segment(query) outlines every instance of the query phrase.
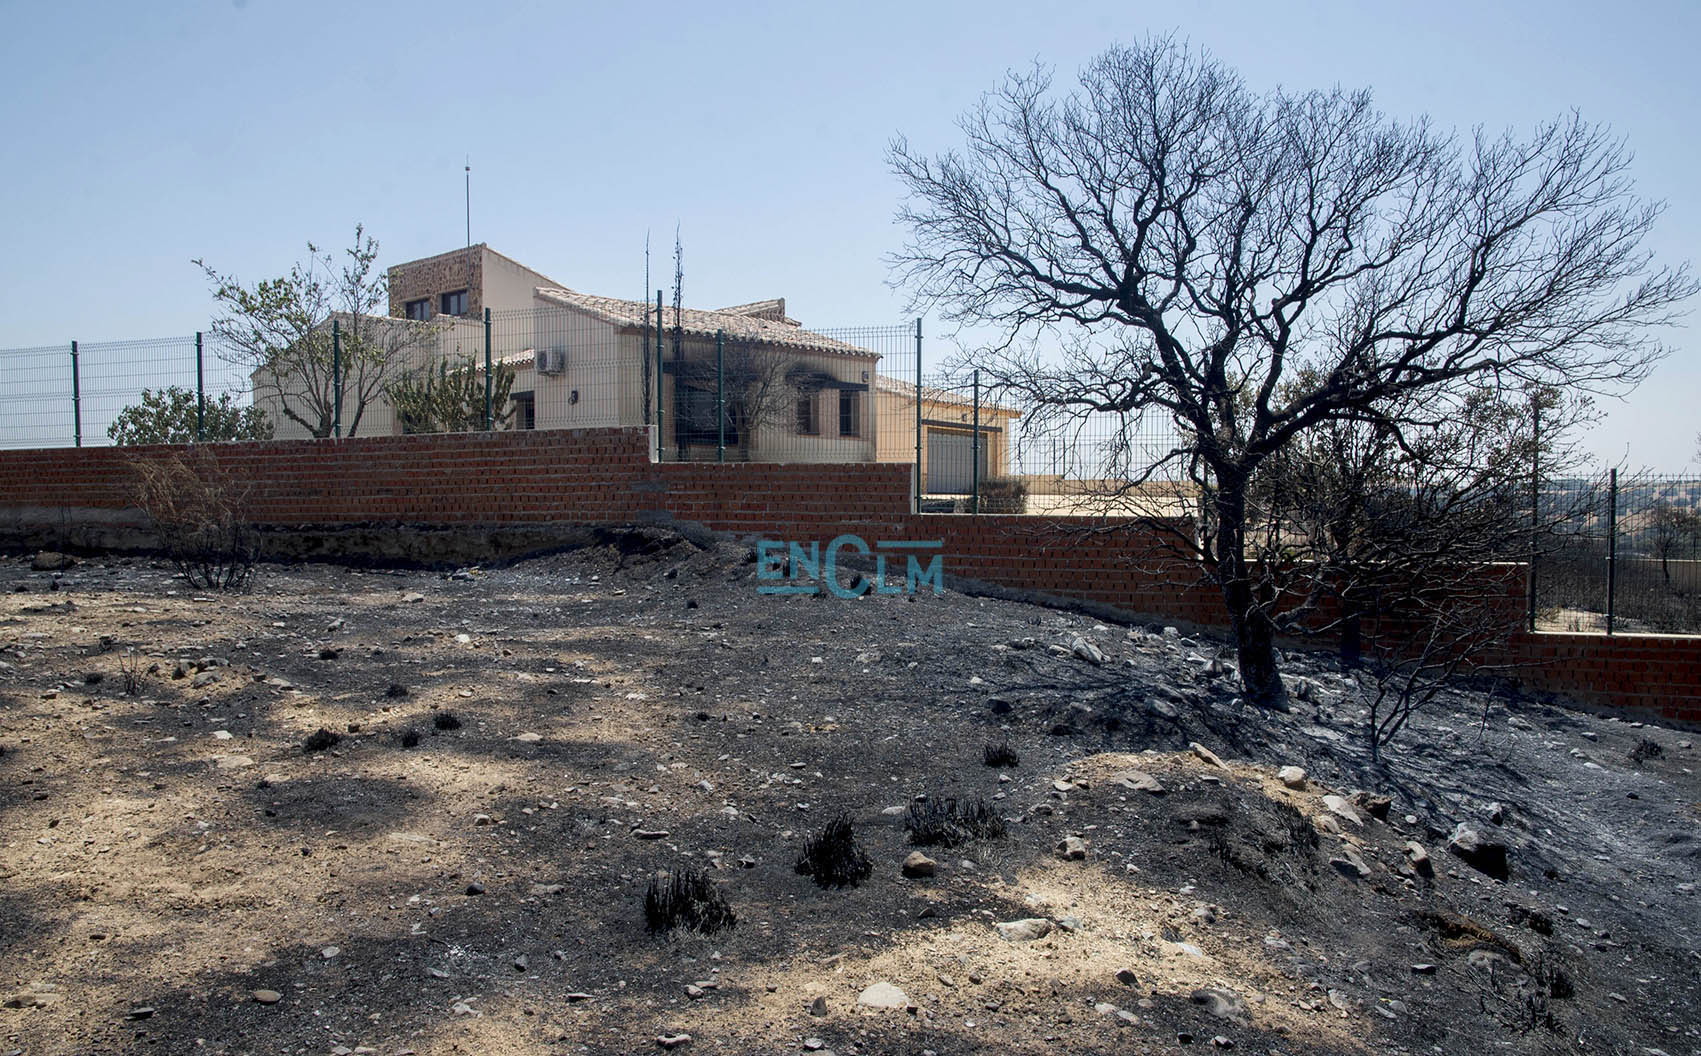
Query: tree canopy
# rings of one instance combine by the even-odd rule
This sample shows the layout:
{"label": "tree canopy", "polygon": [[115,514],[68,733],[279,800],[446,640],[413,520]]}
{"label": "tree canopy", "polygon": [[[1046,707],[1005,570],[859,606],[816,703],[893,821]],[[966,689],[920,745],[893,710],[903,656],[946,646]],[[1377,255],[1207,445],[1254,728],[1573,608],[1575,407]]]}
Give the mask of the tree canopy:
{"label": "tree canopy", "polygon": [[283,276],[245,285],[234,275],[222,273],[198,258],[194,262],[206,275],[221,311],[211,329],[226,357],[251,371],[256,400],[275,406],[279,415],[304,427],[315,437],[329,437],[336,431],[339,387],[345,436],[357,435],[365,409],[408,365],[411,350],[425,347],[436,335],[430,324],[388,318],[388,275],[374,268],[379,244],[357,224],[352,245],[344,251],[342,263],[308,242],[308,255]]}
{"label": "tree canopy", "polygon": [[[1063,92],[1044,68],[1013,74],[962,119],[963,147],[932,155],[899,138],[888,155],[909,196],[899,215],[911,232],[894,265],[921,305],[997,335],[973,356],[987,377],[1034,408],[1029,419],[1160,409],[1174,421],[1181,442],[1159,464],[1179,468],[1199,484],[1206,513],[1195,543],[1202,568],[1220,587],[1239,645],[1241,677],[1251,698],[1277,704],[1283,697],[1273,644],[1283,600],[1263,590],[1250,538],[1261,530],[1247,504],[1264,463],[1316,431],[1338,425],[1367,426],[1406,458],[1423,458],[1420,438],[1487,400],[1518,399],[1528,386],[1617,393],[1642,380],[1664,352],[1657,331],[1697,289],[1687,266],[1658,266],[1642,245],[1662,208],[1635,195],[1625,144],[1573,113],[1520,134],[1457,134],[1379,113],[1368,91],[1251,91],[1231,68],[1171,38],[1106,50]],[[1139,481],[1161,466],[1121,465],[1122,475]]]}
{"label": "tree canopy", "polygon": [[117,445],[162,444],[185,444],[202,440],[210,442],[224,441],[266,440],[273,436],[273,424],[256,406],[236,404],[228,393],[205,401],[202,428],[197,428],[198,410],[196,393],[174,385],[156,391],[143,389],[140,401],[121,410],[107,430],[109,438]]}

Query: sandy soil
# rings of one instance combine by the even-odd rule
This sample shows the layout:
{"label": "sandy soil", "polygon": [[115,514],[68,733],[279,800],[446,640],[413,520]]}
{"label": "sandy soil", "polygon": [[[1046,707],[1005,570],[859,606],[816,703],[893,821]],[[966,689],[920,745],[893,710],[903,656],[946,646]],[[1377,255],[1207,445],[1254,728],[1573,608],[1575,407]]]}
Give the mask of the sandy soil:
{"label": "sandy soil", "polygon": [[[1215,642],[964,595],[845,599],[760,596],[745,546],[647,536],[500,569],[441,574],[266,566],[246,595],[199,595],[157,562],[95,559],[55,574],[11,558],[0,575],[0,800],[0,1053],[658,1053],[666,1036],[687,1053],[1167,1053],[1219,1047],[1258,1053],[1701,1053],[1700,783],[1691,734],[1619,722],[1531,699],[1453,692],[1417,723],[1382,769],[1372,767],[1356,733],[1356,699],[1324,655],[1287,658],[1311,700],[1278,717],[1241,708]],[[938,862],[933,878],[904,879],[904,809],[919,797],[983,799],[1008,824],[1005,837],[923,849]],[[643,894],[657,870],[706,872],[738,918],[716,935],[646,932]],[[874,868],[860,887],[824,890],[793,870],[804,840],[844,813]],[[1494,880],[1447,851],[1447,836],[1461,820],[1509,848],[1510,880]],[[883,981],[903,991],[898,1009],[859,1007],[859,994]],[[1010,941],[995,926],[1026,918],[1050,925],[1044,938]],[[983,766],[984,747],[1008,740],[1019,766]],[[1299,790],[1275,777],[1289,763],[1311,773]],[[1413,866],[1407,840],[1427,849],[1434,878]],[[1102,667],[1072,653],[1076,637],[1104,653]],[[340,738],[322,751],[303,746],[320,729]],[[1084,859],[1058,854],[1068,836],[1081,838]]]}

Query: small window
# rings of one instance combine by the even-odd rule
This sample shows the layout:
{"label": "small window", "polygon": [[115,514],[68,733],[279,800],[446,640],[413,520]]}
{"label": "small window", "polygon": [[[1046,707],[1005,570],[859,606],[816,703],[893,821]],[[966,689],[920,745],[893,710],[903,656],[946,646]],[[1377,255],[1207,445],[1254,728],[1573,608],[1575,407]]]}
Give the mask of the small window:
{"label": "small window", "polygon": [[813,435],[818,434],[820,429],[817,411],[817,403],[813,394],[799,396],[796,406],[796,412],[797,432],[801,435]]}
{"label": "small window", "polygon": [[426,297],[406,302],[404,312],[405,318],[418,321],[427,321],[431,318],[430,299]]}
{"label": "small window", "polygon": [[513,404],[513,415],[510,427],[515,430],[532,430],[536,429],[535,414],[535,397],[533,392],[526,392],[512,393],[510,398]]}
{"label": "small window", "polygon": [[468,291],[464,289],[442,294],[440,298],[440,314],[455,316],[462,316],[466,314],[468,309]]}
{"label": "small window", "polygon": [[855,390],[841,389],[839,395],[839,432],[840,436],[855,437],[860,436],[859,394]]}

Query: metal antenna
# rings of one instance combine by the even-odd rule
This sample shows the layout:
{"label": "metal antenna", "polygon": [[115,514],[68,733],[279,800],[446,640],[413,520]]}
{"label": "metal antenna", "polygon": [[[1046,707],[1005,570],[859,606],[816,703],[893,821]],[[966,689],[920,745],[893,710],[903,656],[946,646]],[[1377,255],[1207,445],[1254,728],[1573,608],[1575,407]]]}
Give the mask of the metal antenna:
{"label": "metal antenna", "polygon": [[465,164],[465,195],[466,217],[466,246],[465,261],[467,273],[468,301],[467,307],[470,308],[470,295],[472,283],[472,265],[470,227],[470,155],[466,155]]}

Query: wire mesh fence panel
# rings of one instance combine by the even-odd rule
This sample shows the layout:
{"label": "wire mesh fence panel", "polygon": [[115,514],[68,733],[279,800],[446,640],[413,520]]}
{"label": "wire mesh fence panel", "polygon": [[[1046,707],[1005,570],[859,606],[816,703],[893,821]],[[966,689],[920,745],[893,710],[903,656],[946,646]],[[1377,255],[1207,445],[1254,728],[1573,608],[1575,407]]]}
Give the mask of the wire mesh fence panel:
{"label": "wire mesh fence panel", "polygon": [[79,344],[79,402],[83,444],[191,442],[194,438],[197,384],[195,366],[195,337],[184,337],[129,341],[92,342]]}
{"label": "wire mesh fence panel", "polygon": [[1617,509],[1613,520],[1617,536],[1613,556],[1613,613],[1615,630],[1624,632],[1701,633],[1701,478],[1654,476],[1620,477],[1617,490]]}
{"label": "wire mesh fence panel", "polygon": [[1540,487],[1545,517],[1557,527],[1552,539],[1541,544],[1533,561],[1535,626],[1539,631],[1701,634],[1701,476],[1610,475],[1542,481]]}
{"label": "wire mesh fence panel", "polygon": [[61,345],[0,350],[0,423],[0,447],[15,448],[69,446],[75,442],[71,353],[69,342]]}

